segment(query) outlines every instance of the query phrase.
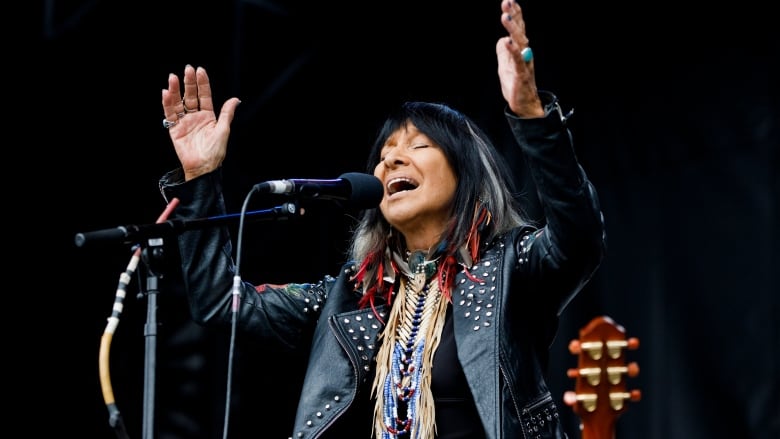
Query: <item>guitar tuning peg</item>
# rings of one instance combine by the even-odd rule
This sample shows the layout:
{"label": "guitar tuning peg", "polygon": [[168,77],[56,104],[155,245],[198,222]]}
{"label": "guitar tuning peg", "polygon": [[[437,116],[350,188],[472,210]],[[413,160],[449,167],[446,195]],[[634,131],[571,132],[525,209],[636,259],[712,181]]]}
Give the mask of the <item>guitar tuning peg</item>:
{"label": "guitar tuning peg", "polygon": [[639,372],[639,367],[637,362],[632,362],[628,364],[628,369],[627,373],[629,377],[634,377],[638,376]]}
{"label": "guitar tuning peg", "polygon": [[580,342],[581,349],[587,352],[592,359],[597,361],[601,359],[603,351],[604,343],[600,341],[593,341],[589,342]]}
{"label": "guitar tuning peg", "polygon": [[567,376],[571,378],[575,378],[584,377],[591,386],[598,386],[600,382],[601,368],[571,368],[567,370]]}
{"label": "guitar tuning peg", "polygon": [[575,406],[579,403],[581,403],[582,407],[589,413],[595,412],[596,408],[598,396],[597,394],[578,394],[573,391],[565,391],[563,399],[565,404],[569,406]]}
{"label": "guitar tuning peg", "polygon": [[579,340],[575,339],[571,340],[568,346],[569,352],[575,355],[576,355],[580,354],[581,350],[581,348]]}
{"label": "guitar tuning peg", "polygon": [[639,367],[636,362],[632,362],[626,366],[615,366],[607,367],[607,374],[609,378],[609,382],[614,385],[619,383],[622,379],[622,375],[624,374],[630,377],[636,377],[639,373]]}
{"label": "guitar tuning peg", "polygon": [[573,391],[566,391],[564,394],[563,399],[564,403],[568,406],[574,406],[577,402],[577,397],[575,392]]}
{"label": "guitar tuning peg", "polygon": [[623,409],[624,403],[627,399],[633,402],[639,401],[641,398],[641,392],[638,390],[633,390],[630,392],[614,392],[609,394],[610,401],[610,405],[614,410],[619,411]]}

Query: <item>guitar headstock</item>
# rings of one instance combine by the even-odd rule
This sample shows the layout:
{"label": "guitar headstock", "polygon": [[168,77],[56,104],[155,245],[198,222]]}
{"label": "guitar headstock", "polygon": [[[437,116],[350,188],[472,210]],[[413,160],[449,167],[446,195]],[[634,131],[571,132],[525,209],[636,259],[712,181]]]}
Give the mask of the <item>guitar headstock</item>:
{"label": "guitar headstock", "polygon": [[616,419],[627,409],[626,401],[638,401],[642,398],[639,390],[627,391],[626,378],[638,376],[639,368],[636,362],[626,362],[625,351],[638,349],[639,341],[636,337],[626,338],[624,328],[605,315],[593,319],[579,331],[579,339],[572,340],[569,345],[570,352],[578,356],[578,368],[568,370],[567,375],[571,378],[576,378],[575,391],[567,391],[564,395],[564,403],[572,407],[581,420],[582,439],[614,439]]}

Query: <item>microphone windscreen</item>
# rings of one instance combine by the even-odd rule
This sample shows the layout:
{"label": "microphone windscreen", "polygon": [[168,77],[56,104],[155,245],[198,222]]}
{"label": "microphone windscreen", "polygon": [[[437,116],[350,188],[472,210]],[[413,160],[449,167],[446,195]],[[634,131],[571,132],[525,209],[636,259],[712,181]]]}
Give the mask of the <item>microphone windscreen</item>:
{"label": "microphone windscreen", "polygon": [[362,209],[373,208],[378,206],[381,201],[384,194],[384,189],[381,181],[373,175],[353,172],[343,174],[339,177],[350,183],[351,189],[349,201],[349,205]]}

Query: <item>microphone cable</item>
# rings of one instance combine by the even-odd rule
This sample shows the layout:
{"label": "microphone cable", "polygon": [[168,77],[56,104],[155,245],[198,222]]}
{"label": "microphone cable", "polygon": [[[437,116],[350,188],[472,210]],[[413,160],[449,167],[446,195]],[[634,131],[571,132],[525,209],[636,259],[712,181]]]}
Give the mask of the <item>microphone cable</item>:
{"label": "microphone cable", "polygon": [[[231,308],[232,312],[231,331],[228,356],[228,364],[226,390],[224,423],[223,430],[223,439],[227,439],[229,427],[229,419],[232,390],[232,385],[234,364],[235,344],[238,323],[238,319],[242,281],[240,268],[243,244],[243,236],[245,220],[248,206],[253,193],[260,192],[256,184],[246,196],[243,203],[239,217],[238,233],[236,241],[235,272],[233,279],[232,292],[232,301]],[[286,202],[270,210],[274,215],[283,218],[293,215],[303,214],[297,202]]]}
{"label": "microphone cable", "polygon": [[232,313],[231,330],[229,345],[225,405],[225,411],[223,423],[223,439],[227,439],[228,435],[232,392],[233,371],[234,365],[235,343],[237,332],[238,314],[240,303],[240,296],[242,281],[240,269],[243,241],[244,224],[248,205],[253,194],[259,190],[254,186],[246,196],[243,203],[239,217],[238,233],[236,243],[236,251],[235,274],[233,278],[232,293],[231,291],[232,300],[231,309]]}
{"label": "microphone cable", "polygon": [[[125,271],[120,274],[119,280],[111,315],[101,337],[99,353],[99,377],[104,401],[109,413],[109,424],[114,430],[118,439],[129,439],[124,422],[114,396],[110,373],[110,349],[112,341],[120,320],[124,305],[123,304],[127,289],[140,261],[142,251],[141,246],[136,245]],[[173,210],[178,206],[179,198],[173,198],[168,204],[156,222],[161,223],[165,221]]]}

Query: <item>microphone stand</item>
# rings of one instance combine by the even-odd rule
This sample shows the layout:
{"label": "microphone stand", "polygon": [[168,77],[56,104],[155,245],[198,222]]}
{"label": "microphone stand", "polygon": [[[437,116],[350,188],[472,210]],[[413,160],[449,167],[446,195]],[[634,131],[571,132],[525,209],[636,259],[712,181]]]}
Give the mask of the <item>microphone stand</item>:
{"label": "microphone stand", "polygon": [[142,250],[142,259],[146,267],[146,290],[145,294],[147,298],[147,320],[144,328],[145,348],[144,383],[143,416],[143,439],[150,439],[154,437],[156,423],[154,417],[155,410],[156,354],[157,331],[158,327],[157,318],[157,298],[159,291],[159,282],[163,275],[157,272],[155,267],[163,263],[162,240],[149,240],[150,244]]}
{"label": "microphone stand", "polygon": [[[75,234],[74,242],[79,247],[100,242],[117,241],[123,244],[137,244],[139,240],[154,239],[160,239],[170,236],[175,236],[185,231],[210,227],[227,224],[237,224],[241,217],[242,213],[235,213],[187,220],[178,219],[162,221],[158,223],[135,225],[127,225]],[[301,216],[303,212],[296,201],[291,201],[269,209],[245,212],[244,217],[246,221],[271,220],[285,220],[296,217]]]}
{"label": "microphone stand", "polygon": [[[227,214],[218,216],[186,220],[168,220],[151,224],[121,226],[76,234],[75,243],[79,248],[91,243],[105,241],[118,241],[124,244],[137,244],[142,246],[142,259],[146,267],[146,291],[147,301],[147,319],[144,330],[145,346],[143,415],[143,439],[154,439],[156,428],[154,415],[156,380],[157,314],[157,303],[160,281],[163,277],[164,257],[163,244],[166,237],[179,235],[184,231],[235,223],[241,219],[242,214]],[[286,220],[304,214],[296,201],[290,201],[273,208],[243,213],[244,220],[252,221],[263,220]]]}

